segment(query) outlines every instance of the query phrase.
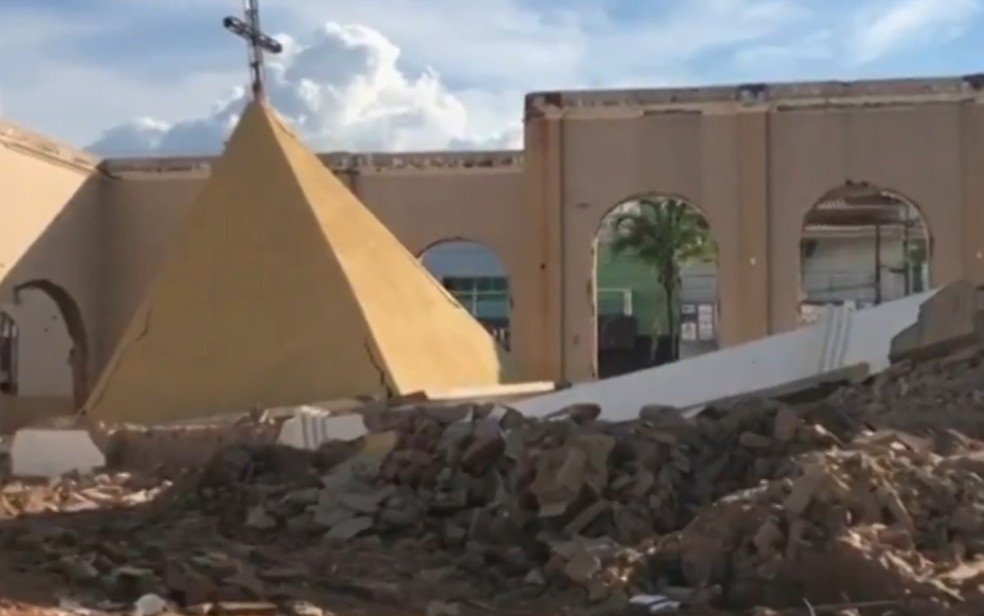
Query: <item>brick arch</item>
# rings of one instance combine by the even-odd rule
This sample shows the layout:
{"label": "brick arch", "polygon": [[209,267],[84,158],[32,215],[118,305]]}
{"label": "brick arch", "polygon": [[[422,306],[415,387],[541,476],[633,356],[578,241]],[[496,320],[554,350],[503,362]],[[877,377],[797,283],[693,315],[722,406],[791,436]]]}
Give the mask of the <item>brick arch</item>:
{"label": "brick arch", "polygon": [[[464,236],[453,236],[430,242],[426,247],[419,251],[416,255],[422,266],[426,267],[425,258],[428,252],[441,246],[458,243],[479,247],[488,253],[492,258],[497,269],[495,273],[505,278],[506,282],[506,318],[504,323],[497,319],[492,319],[494,322],[487,322],[479,318],[495,337],[507,348],[511,348],[510,339],[511,327],[513,319],[514,308],[512,296],[513,290],[513,284],[508,266],[500,253],[487,243]],[[465,306],[473,315],[475,306]],[[465,298],[458,297],[460,302]]]}
{"label": "brick arch", "polygon": [[805,217],[820,204],[849,196],[852,189],[861,188],[877,192],[891,199],[911,206],[917,213],[925,227],[929,245],[928,258],[932,263],[934,242],[933,223],[925,208],[916,200],[900,190],[865,181],[852,181],[828,190],[816,200],[802,214],[803,221],[800,230],[800,239],[802,239],[802,232],[805,227]]}
{"label": "brick arch", "polygon": [[[706,224],[716,249],[720,245],[716,229],[706,211],[684,194],[651,190],[633,193],[605,209],[597,208],[601,215],[597,217],[594,234],[591,239],[591,291],[589,299],[591,304],[592,326],[589,335],[592,341],[591,345],[593,358],[592,372],[596,376],[602,376],[599,371],[601,345],[599,338],[598,325],[600,316],[597,301],[599,286],[597,277],[599,268],[598,255],[598,239],[608,218],[619,208],[633,202],[645,203],[663,199],[675,200],[683,203],[700,217]],[[716,304],[720,302],[720,284],[718,280],[718,265],[719,255],[716,254],[713,262],[715,273],[715,283],[714,296]],[[649,324],[639,323],[641,328],[646,328]],[[715,337],[720,339],[719,332]]]}
{"label": "brick arch", "polygon": [[598,207],[596,217],[596,235],[601,230],[601,226],[611,213],[617,208],[628,203],[650,199],[670,199],[682,201],[697,212],[706,222],[710,230],[712,238],[716,244],[720,244],[719,234],[716,230],[717,226],[711,214],[694,200],[684,194],[652,190],[641,192],[633,193],[604,209]]}
{"label": "brick arch", "polygon": [[487,244],[489,243],[464,235],[452,235],[433,240],[425,244],[423,248],[418,249],[415,254],[420,259],[425,253],[433,248],[447,243],[458,242],[480,244],[493,252],[497,252]]}
{"label": "brick arch", "polygon": [[73,401],[76,408],[81,407],[88,389],[87,372],[90,356],[89,342],[79,305],[72,296],[63,286],[46,279],[34,279],[19,284],[14,287],[14,296],[16,301],[21,292],[28,290],[37,290],[43,292],[54,302],[62,316],[72,342],[72,351],[71,363],[73,390]]}
{"label": "brick arch", "polygon": [[[816,211],[819,206],[825,203],[850,200],[870,200],[874,204],[882,200],[911,207],[920,220],[925,231],[925,235],[915,235],[910,238],[914,241],[925,239],[927,246],[927,259],[930,270],[930,286],[934,277],[934,238],[932,221],[918,201],[899,190],[871,182],[851,180],[827,190],[802,211],[798,234],[798,242],[802,246],[808,224],[807,219],[811,213]],[[805,293],[803,274],[804,257],[800,254],[797,272],[797,287],[801,293]],[[864,218],[855,219],[858,225],[865,225]],[[844,205],[845,210],[850,210],[852,204],[846,201]],[[862,208],[863,204],[856,206]]]}

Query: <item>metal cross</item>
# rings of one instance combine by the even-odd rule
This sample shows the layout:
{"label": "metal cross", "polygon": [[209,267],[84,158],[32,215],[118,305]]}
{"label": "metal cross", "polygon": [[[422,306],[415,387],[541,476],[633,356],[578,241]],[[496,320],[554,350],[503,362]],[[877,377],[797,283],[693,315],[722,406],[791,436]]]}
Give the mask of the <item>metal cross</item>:
{"label": "metal cross", "polygon": [[233,16],[226,17],[223,21],[224,27],[231,32],[245,39],[248,44],[250,69],[251,73],[253,95],[255,99],[263,99],[265,95],[263,80],[263,51],[267,51],[273,54],[280,54],[283,49],[279,42],[262,32],[259,21],[259,0],[243,0],[245,21]]}

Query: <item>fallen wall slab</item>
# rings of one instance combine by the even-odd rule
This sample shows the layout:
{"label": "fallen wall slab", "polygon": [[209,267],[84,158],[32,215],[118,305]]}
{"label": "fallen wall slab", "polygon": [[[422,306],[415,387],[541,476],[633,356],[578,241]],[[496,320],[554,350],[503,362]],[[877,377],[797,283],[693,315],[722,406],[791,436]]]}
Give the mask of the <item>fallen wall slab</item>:
{"label": "fallen wall slab", "polygon": [[73,429],[58,429],[28,428],[19,431],[14,435],[10,450],[11,473],[17,477],[32,478],[46,478],[57,477],[69,472],[75,471],[86,473],[105,465],[105,458],[101,450],[96,446],[87,430]]}
{"label": "fallen wall slab", "polygon": [[92,436],[106,457],[106,465],[115,469],[154,471],[167,475],[185,468],[203,465],[221,449],[237,444],[269,444],[275,442],[280,429],[278,423],[245,421],[237,424],[223,423],[196,425],[180,425],[147,427],[130,425],[118,426],[95,426],[90,429]]}
{"label": "fallen wall slab", "polygon": [[[907,297],[854,313],[842,307],[832,307],[817,324],[693,358],[604,380],[579,384],[562,391],[515,402],[511,406],[528,417],[545,417],[570,405],[586,403],[600,405],[605,420],[620,421],[635,419],[643,405],[661,405],[683,409],[698,409],[711,402],[773,389],[780,391],[791,384],[801,387],[838,379],[845,369],[864,365],[869,374],[881,372],[891,364],[890,355],[904,346],[896,337],[906,330],[906,348],[919,347],[924,339],[937,345],[964,338],[968,335],[967,322],[974,320],[974,311],[966,308],[975,302],[976,290],[969,283],[957,283],[943,288]],[[963,306],[957,315],[947,314],[945,308]],[[935,322],[942,318],[959,321],[945,326]]]}
{"label": "fallen wall slab", "polygon": [[975,341],[978,337],[982,324],[980,317],[982,306],[981,295],[977,289],[967,281],[961,281],[943,288],[920,305],[917,321],[899,333],[892,341],[890,352],[890,358],[893,363],[905,359],[919,360],[947,354],[956,347]]}

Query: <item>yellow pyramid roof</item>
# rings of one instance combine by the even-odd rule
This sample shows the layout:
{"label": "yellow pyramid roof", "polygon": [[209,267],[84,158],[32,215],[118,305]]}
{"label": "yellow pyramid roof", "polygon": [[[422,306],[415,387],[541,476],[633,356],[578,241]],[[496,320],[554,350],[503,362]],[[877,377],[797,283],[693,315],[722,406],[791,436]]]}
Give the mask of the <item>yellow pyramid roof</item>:
{"label": "yellow pyramid roof", "polygon": [[280,121],[267,103],[253,102],[247,108],[171,248],[171,252],[83,408],[88,415],[105,420],[151,422],[186,419],[245,409],[297,404],[362,395],[399,395],[414,391],[495,385],[509,378],[502,351],[484,328],[433,279],[420,263]]}

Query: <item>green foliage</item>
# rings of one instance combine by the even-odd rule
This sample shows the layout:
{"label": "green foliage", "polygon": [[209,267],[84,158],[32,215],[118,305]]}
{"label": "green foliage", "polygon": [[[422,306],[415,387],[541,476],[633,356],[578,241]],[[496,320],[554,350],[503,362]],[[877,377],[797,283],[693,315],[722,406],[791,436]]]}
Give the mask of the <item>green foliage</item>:
{"label": "green foliage", "polygon": [[[683,200],[674,198],[651,198],[639,201],[634,211],[621,211],[612,215],[610,226],[612,237],[610,245],[613,254],[636,257],[650,266],[666,297],[666,334],[676,333],[677,292],[680,286],[681,267],[687,263],[712,261],[716,258],[716,246],[706,221],[698,211]],[[654,331],[658,331],[658,324],[654,323]]]}

